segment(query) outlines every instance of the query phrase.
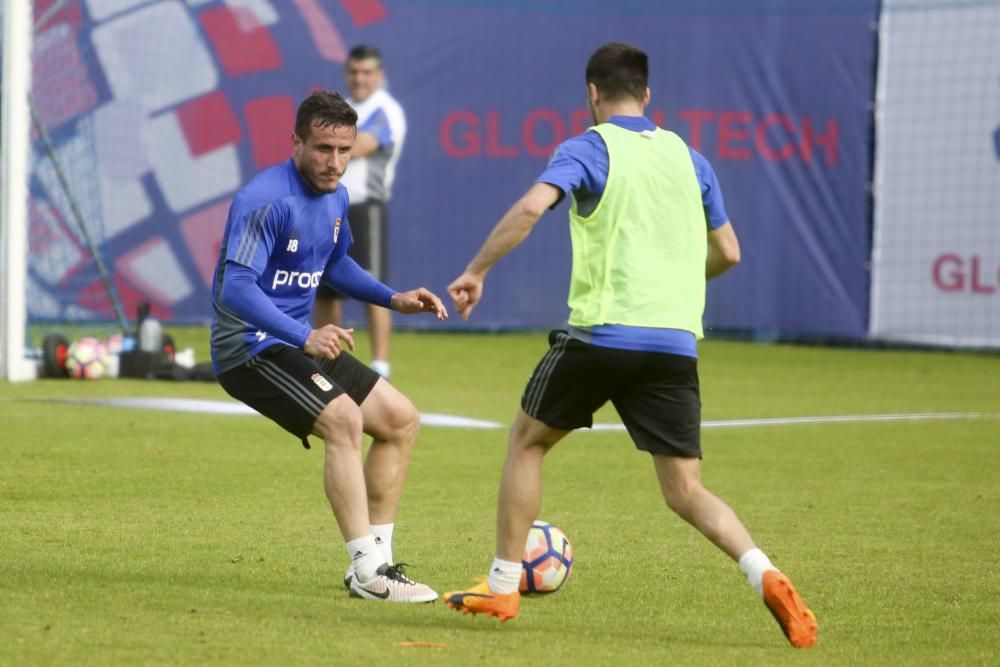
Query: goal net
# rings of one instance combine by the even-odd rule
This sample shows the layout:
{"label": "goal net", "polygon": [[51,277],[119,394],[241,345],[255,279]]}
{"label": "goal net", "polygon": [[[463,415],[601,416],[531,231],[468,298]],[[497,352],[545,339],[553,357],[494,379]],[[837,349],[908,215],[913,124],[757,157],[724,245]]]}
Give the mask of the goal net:
{"label": "goal net", "polygon": [[1000,226],[997,222],[1000,205],[1000,0],[967,0],[959,3],[936,0],[886,0],[882,5],[876,127],[874,219],[870,336],[879,339],[937,345],[1000,348]]}

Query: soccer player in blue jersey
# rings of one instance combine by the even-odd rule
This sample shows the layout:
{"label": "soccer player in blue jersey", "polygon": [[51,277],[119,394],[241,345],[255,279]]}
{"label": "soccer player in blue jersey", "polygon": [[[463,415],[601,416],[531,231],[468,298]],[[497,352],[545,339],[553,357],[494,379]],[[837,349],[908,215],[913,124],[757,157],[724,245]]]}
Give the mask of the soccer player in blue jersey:
{"label": "soccer player in blue jersey", "polygon": [[[331,324],[316,328],[309,325],[316,288],[322,283],[354,298],[405,314],[429,313],[443,320],[448,314],[438,296],[423,288],[398,293],[369,275],[346,254],[352,238],[348,218],[348,195],[341,183],[356,137],[357,114],[337,92],[321,91],[308,96],[297,111],[290,159],[257,175],[237,193],[230,208],[213,285],[212,360],[219,382],[228,393],[279,424],[309,447],[308,435],[321,437],[325,450],[324,487],[351,560],[345,584],[354,597],[404,602],[430,602],[438,596],[432,589],[411,579],[394,563],[391,544],[394,521],[420,417],[409,399],[344,350],[355,349],[351,331]],[[362,433],[373,438],[366,461],[362,462]]]}
{"label": "soccer player in blue jersey", "polygon": [[[402,107],[386,89],[381,53],[375,46],[364,44],[351,48],[344,70],[345,81],[349,94],[348,101],[359,115],[357,140],[352,150],[351,166],[342,181],[351,198],[350,216],[354,241],[349,251],[351,257],[376,278],[385,281],[388,274],[389,201],[394,183],[397,165],[402,152],[407,130],[406,118]],[[373,304],[366,304],[365,309],[373,369],[388,380],[391,370],[389,358],[392,323],[390,311]],[[317,292],[313,323],[340,325],[342,320],[342,301],[338,293],[321,285]]]}
{"label": "soccer player in blue jersey", "polygon": [[518,615],[522,554],[529,530],[540,508],[543,456],[573,429],[592,426],[592,414],[610,399],[638,449],[650,452],[665,503],[738,563],[794,647],[810,646],[816,642],[817,621],[789,581],[758,548],[733,510],[701,484],[700,403],[696,342],[701,336],[706,281],[725,272],[741,259],[738,240],[726,213],[718,181],[709,163],[675,134],[658,128],[643,115],[649,100],[647,55],[625,44],[608,44],[593,52],[586,69],[588,100],[596,126],[560,145],[544,173],[501,219],[464,272],[448,288],[459,314],[466,319],[482,297],[485,276],[495,263],[525,240],[543,213],[571,195],[570,223],[573,254],[568,327],[550,333],[550,348],[530,377],[511,431],[498,500],[496,555],[486,580],[468,590],[445,593],[446,602],[455,609],[507,619]]}

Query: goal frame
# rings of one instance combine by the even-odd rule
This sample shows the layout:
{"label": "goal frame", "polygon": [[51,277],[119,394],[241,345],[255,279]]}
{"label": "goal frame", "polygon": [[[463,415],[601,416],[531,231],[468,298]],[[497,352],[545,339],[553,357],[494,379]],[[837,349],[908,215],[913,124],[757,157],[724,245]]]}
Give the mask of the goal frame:
{"label": "goal frame", "polygon": [[26,295],[28,236],[28,212],[30,153],[30,117],[29,98],[31,87],[32,3],[21,0],[3,0],[3,42],[2,107],[0,111],[0,238],[0,373],[4,379],[14,382],[36,379],[38,372],[36,361],[28,358],[26,346]]}

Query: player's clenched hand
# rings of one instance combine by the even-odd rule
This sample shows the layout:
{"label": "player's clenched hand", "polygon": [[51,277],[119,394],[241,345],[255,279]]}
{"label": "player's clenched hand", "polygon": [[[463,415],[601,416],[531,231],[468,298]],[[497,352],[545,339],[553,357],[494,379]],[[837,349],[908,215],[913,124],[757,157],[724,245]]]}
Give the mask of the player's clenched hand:
{"label": "player's clenched hand", "polygon": [[335,359],[343,350],[343,342],[352,352],[355,348],[353,337],[353,329],[344,329],[331,324],[328,324],[320,328],[312,330],[307,339],[304,346],[304,351],[312,356]]}
{"label": "player's clenched hand", "polygon": [[481,300],[483,289],[483,277],[471,273],[466,271],[449,285],[448,291],[455,305],[457,311],[462,318],[467,320],[476,304]]}
{"label": "player's clenched hand", "polygon": [[410,291],[397,293],[393,295],[390,306],[392,310],[403,314],[428,313],[434,313],[438,320],[446,319],[448,315],[446,308],[440,298],[430,291],[422,287]]}

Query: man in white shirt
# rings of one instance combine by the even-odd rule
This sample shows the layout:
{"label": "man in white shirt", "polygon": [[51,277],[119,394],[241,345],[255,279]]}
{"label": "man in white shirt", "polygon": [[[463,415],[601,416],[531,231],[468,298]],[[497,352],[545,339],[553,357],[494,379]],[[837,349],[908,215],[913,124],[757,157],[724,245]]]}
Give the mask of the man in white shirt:
{"label": "man in white shirt", "polygon": [[[358,131],[349,166],[341,181],[347,189],[350,199],[348,218],[354,241],[349,251],[350,256],[377,279],[384,282],[387,278],[388,219],[387,206],[406,132],[406,118],[401,106],[384,88],[384,73],[380,51],[372,45],[360,45],[351,49],[345,68],[345,80],[349,95],[348,101],[358,114]],[[387,379],[390,374],[389,352],[392,321],[390,311],[375,305],[365,304],[372,358],[371,368]],[[318,326],[329,323],[339,326],[342,319],[341,295],[322,286],[317,291],[313,322]]]}

